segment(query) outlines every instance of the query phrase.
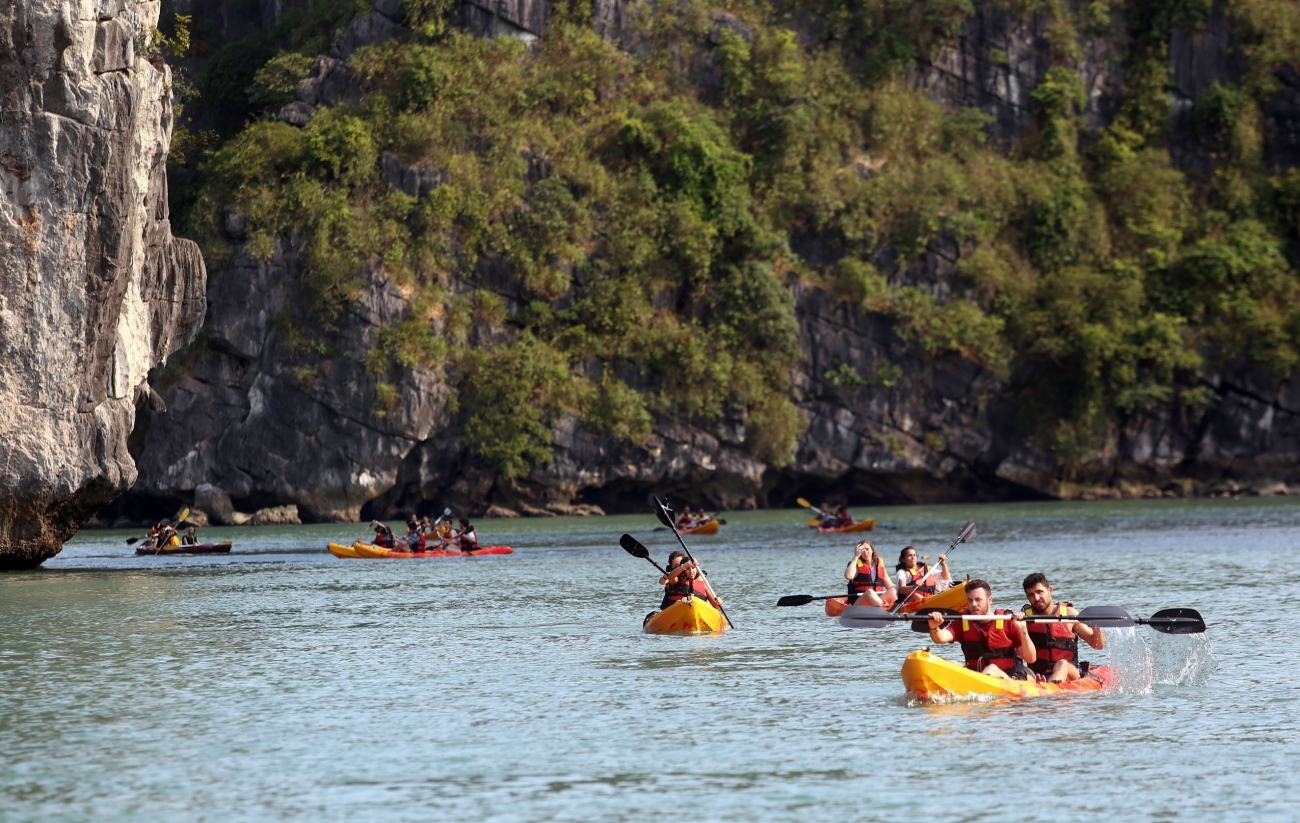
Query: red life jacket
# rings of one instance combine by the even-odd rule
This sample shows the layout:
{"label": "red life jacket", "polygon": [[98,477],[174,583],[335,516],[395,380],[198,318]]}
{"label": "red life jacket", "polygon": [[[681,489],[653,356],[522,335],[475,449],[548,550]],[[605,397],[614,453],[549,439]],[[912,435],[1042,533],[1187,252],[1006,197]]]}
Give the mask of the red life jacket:
{"label": "red life jacket", "polygon": [[426,539],[425,534],[421,531],[417,530],[417,532],[405,535],[405,542],[407,546],[407,550],[411,552],[422,552],[426,550]]}
{"label": "red life jacket", "polygon": [[396,544],[396,540],[392,531],[386,528],[376,536],[374,545],[384,548],[395,548]]}
{"label": "red life jacket", "polygon": [[458,544],[462,552],[470,552],[478,549],[478,541],[476,531],[471,528],[467,531],[462,533],[458,536]]}
{"label": "red life jacket", "polygon": [[888,574],[884,567],[884,563],[877,557],[875,566],[869,571],[864,571],[865,567],[861,560],[856,560],[857,570],[853,579],[848,582],[848,592],[850,597],[855,598],[869,591],[882,592],[888,590],[887,579]]}
{"label": "red life jacket", "polygon": [[689,596],[697,596],[707,599],[707,589],[702,578],[697,578],[693,581],[684,573],[665,586],[665,593],[666,599],[675,602],[683,600]]}
{"label": "red life jacket", "polygon": [[[1076,664],[1079,658],[1078,637],[1070,627],[1062,623],[1038,623],[1030,622],[1025,625],[1036,648],[1038,661],[1047,663],[1048,667],[1060,660],[1068,660]],[[1068,616],[1068,609],[1072,607],[1071,603],[1062,601],[1053,604],[1052,611],[1061,616]],[[1027,615],[1035,613],[1030,605],[1026,604],[1022,611]]]}
{"label": "red life jacket", "polygon": [[909,578],[907,584],[913,586],[919,594],[927,597],[937,593],[936,576],[931,576],[929,581],[924,585],[919,584],[930,570],[929,564],[919,563],[914,570],[899,569],[907,574]]}
{"label": "red life jacket", "polygon": [[[963,619],[953,621],[951,628],[962,649],[968,670],[981,671],[991,664],[1007,672],[1013,671],[1021,658],[1018,651],[1019,642],[1010,626],[1011,620],[983,621],[971,621]],[[1010,615],[1009,610],[997,609],[992,612],[996,615]]]}

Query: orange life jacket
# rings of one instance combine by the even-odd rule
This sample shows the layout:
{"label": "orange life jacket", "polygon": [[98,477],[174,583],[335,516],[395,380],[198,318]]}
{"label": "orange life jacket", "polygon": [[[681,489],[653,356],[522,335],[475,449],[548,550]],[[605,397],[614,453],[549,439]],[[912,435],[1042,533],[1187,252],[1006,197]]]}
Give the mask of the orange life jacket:
{"label": "orange life jacket", "polygon": [[[1038,661],[1051,665],[1060,660],[1067,660],[1077,663],[1079,657],[1078,637],[1068,625],[1063,623],[1038,623],[1030,622],[1025,625],[1036,648]],[[1062,601],[1053,604],[1052,611],[1061,616],[1068,616],[1068,609],[1072,607],[1071,603]],[[1022,611],[1027,615],[1034,613],[1032,607],[1026,603]]]}
{"label": "orange life jacket", "polygon": [[[1021,658],[1018,651],[1019,641],[1009,619],[992,621],[972,621],[964,619],[953,621],[952,630],[963,651],[967,668],[976,671],[980,671],[992,664],[1007,672],[1014,670]],[[1009,610],[998,609],[992,612],[996,615],[1010,615]]]}
{"label": "orange life jacket", "polygon": [[686,573],[682,573],[672,582],[665,586],[665,593],[666,599],[675,602],[683,600],[689,596],[697,596],[707,599],[707,589],[702,578],[691,580]]}
{"label": "orange life jacket", "polygon": [[868,591],[882,592],[888,590],[887,580],[888,574],[881,559],[877,557],[875,566],[869,571],[864,571],[865,565],[861,560],[856,560],[857,570],[853,579],[848,582],[848,592],[850,597],[858,597]]}
{"label": "orange life jacket", "polygon": [[899,569],[907,574],[909,578],[907,584],[915,587],[919,595],[928,596],[937,593],[937,586],[934,575],[930,579],[925,585],[921,585],[921,582],[930,571],[930,565],[919,562],[915,569],[910,570],[904,569]]}

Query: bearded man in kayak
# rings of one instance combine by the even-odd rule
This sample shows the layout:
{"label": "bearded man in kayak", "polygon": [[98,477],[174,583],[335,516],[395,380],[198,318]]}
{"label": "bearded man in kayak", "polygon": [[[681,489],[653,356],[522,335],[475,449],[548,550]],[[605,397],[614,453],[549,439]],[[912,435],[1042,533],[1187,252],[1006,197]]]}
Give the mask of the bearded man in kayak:
{"label": "bearded man in kayak", "polygon": [[967,614],[973,616],[1000,616],[997,620],[978,621],[960,617],[945,624],[943,615],[937,612],[930,612],[928,625],[930,638],[937,645],[960,642],[968,669],[1004,679],[1025,680],[1031,677],[1028,667],[1038,659],[1036,649],[1024,622],[1022,613],[992,608],[993,598],[989,584],[985,580],[975,579],[967,583]]}
{"label": "bearded man in kayak", "polygon": [[[1063,682],[1079,680],[1081,676],[1080,666],[1086,671],[1087,665],[1079,663],[1078,639],[1082,637],[1092,648],[1100,650],[1104,647],[1104,636],[1101,629],[1078,623],[1028,623],[1027,630],[1036,649],[1037,659],[1029,666],[1033,672],[1051,682]],[[1053,588],[1043,573],[1034,573],[1025,578],[1023,587],[1029,603],[1022,608],[1025,614],[1075,616],[1079,614],[1068,601],[1053,602]]]}
{"label": "bearded man in kayak", "polygon": [[879,556],[870,540],[862,540],[855,547],[854,555],[845,569],[844,576],[848,583],[848,605],[870,605],[878,607],[887,607],[897,600],[897,591],[883,561]]}

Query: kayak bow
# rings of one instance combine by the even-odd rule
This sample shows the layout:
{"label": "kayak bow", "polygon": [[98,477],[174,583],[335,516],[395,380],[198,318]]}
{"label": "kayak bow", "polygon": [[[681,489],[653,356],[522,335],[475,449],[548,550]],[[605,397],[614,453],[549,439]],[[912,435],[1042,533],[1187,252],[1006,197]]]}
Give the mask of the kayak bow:
{"label": "kayak bow", "polygon": [[675,603],[656,613],[646,621],[643,628],[646,633],[658,634],[705,633],[723,631],[731,626],[720,612],[701,597],[692,597]]}
{"label": "kayak bow", "polygon": [[[966,591],[966,581],[954,583],[949,589],[930,596],[922,600],[914,600],[904,605],[900,611],[904,613],[910,613],[933,610],[948,609],[958,611],[964,610],[967,604]],[[847,597],[841,597],[826,600],[825,613],[831,617],[838,617],[844,612],[847,606]]]}
{"label": "kayak bow", "polygon": [[1094,667],[1089,670],[1089,674],[1077,681],[1057,683],[1005,680],[968,669],[922,650],[914,652],[907,657],[902,668],[902,677],[907,693],[921,702],[932,702],[954,699],[976,699],[982,697],[1015,699],[1073,692],[1099,691],[1112,685],[1111,673],[1108,667]]}

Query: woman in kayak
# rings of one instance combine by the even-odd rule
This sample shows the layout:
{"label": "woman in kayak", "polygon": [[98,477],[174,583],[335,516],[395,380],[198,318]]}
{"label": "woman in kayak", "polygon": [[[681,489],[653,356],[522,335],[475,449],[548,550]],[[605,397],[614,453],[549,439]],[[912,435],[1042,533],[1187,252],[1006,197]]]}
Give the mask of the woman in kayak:
{"label": "woman in kayak", "polygon": [[[680,551],[675,551],[670,554],[666,572],[659,581],[665,588],[664,598],[660,605],[660,610],[667,608],[674,603],[690,597],[702,597],[714,607],[720,609],[721,601],[714,593],[695,562],[687,560],[685,554]],[[647,616],[647,620],[658,612],[653,612]]]}
{"label": "woman in kayak", "polygon": [[394,549],[397,544],[396,537],[390,528],[377,520],[372,520],[372,527],[375,532],[374,545],[384,548]]}
{"label": "woman in kayak", "polygon": [[896,570],[899,597],[919,600],[945,590],[951,586],[951,578],[945,555],[939,555],[939,569],[932,574],[930,565],[919,561],[916,549],[912,546],[908,546],[901,551]]}
{"label": "woman in kayak", "polygon": [[848,605],[871,605],[879,607],[887,607],[896,601],[897,593],[894,583],[870,540],[863,540],[856,545],[854,555],[845,569],[844,576],[848,583]]}
{"label": "woman in kayak", "polygon": [[478,549],[478,540],[476,532],[470,523],[467,518],[459,518],[460,529],[456,534],[456,539],[459,550],[466,553],[470,553]]}

